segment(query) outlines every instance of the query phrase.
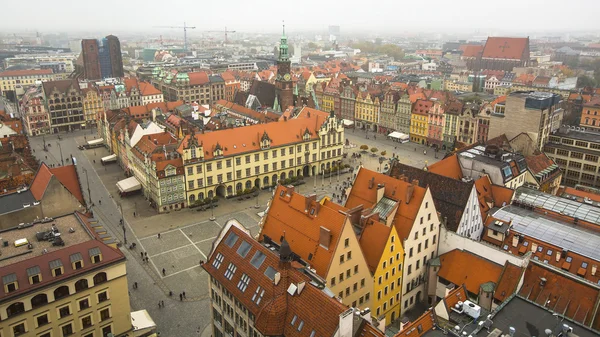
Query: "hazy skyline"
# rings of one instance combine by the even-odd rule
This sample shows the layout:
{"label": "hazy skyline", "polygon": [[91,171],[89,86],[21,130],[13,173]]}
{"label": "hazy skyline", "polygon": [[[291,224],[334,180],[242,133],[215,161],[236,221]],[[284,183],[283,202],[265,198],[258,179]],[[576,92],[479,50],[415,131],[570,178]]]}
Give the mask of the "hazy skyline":
{"label": "hazy skyline", "polygon": [[196,31],[222,29],[226,26],[239,32],[264,33],[274,33],[281,29],[281,20],[285,19],[288,33],[326,30],[329,24],[341,25],[342,33],[358,32],[363,30],[388,34],[399,32],[431,32],[478,31],[484,34],[494,31],[511,31],[524,33],[545,31],[557,32],[586,31],[600,31],[600,22],[596,17],[600,10],[600,0],[508,0],[493,2],[477,0],[452,1],[434,0],[405,3],[401,1],[359,2],[328,2],[312,0],[296,1],[255,1],[235,0],[210,2],[182,0],[169,1],[107,0],[92,5],[86,1],[55,0],[51,1],[31,0],[25,3],[10,1],[2,4],[4,14],[0,23],[0,31],[80,32],[85,31],[103,31],[107,33],[130,32],[152,32],[154,26],[174,26],[186,23],[197,27]]}

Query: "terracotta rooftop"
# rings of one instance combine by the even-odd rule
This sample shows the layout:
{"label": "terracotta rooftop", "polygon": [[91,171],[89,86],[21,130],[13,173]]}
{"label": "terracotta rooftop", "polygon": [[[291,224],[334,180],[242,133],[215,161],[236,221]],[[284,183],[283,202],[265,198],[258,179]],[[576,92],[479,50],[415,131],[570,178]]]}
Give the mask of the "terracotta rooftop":
{"label": "terracotta rooftop", "polygon": [[494,293],[494,299],[502,302],[511,295],[516,292],[518,286],[524,271],[524,269],[507,261],[504,267]]}
{"label": "terracotta rooftop", "polygon": [[52,174],[48,166],[44,163],[42,163],[39,168],[30,187],[31,192],[36,200],[41,200],[52,177]]}
{"label": "terracotta rooftop", "polygon": [[[304,337],[314,332],[314,336],[333,336],[338,328],[341,314],[349,309],[313,284],[310,278],[301,271],[293,268],[289,262],[281,261],[279,256],[254,240],[248,230],[244,228],[235,220],[228,220],[215,242],[206,263],[202,266],[213,278],[232,294],[251,313],[255,316],[255,327],[262,335],[269,336]],[[301,286],[300,291],[287,292],[291,284]],[[239,285],[243,277],[249,279],[248,285],[242,289]],[[231,265],[237,267],[232,275],[226,278]],[[278,282],[274,281],[277,273],[281,276]]]}
{"label": "terracotta rooftop", "polygon": [[401,180],[390,177],[361,167],[358,172],[350,190],[348,197],[344,206],[348,208],[353,208],[362,204],[366,208],[373,208],[377,203],[377,188],[379,184],[384,184],[384,196],[392,200],[398,201],[398,207],[394,215],[393,223],[401,238],[406,239],[412,229],[413,224],[427,191],[426,189]]}
{"label": "terracotta rooftop", "polygon": [[584,198],[587,198],[594,201],[599,202],[600,202],[600,194],[585,191],[570,187],[566,187],[560,192],[562,193],[558,195],[565,196],[574,196],[584,202]]}
{"label": "terracotta rooftop", "polygon": [[[279,185],[275,192],[265,219],[259,237],[259,241],[263,240],[266,234],[272,241],[280,244],[284,235],[291,249],[310,265],[322,277],[326,277],[330,266],[334,251],[338,244],[343,227],[346,222],[346,216],[333,209],[318,203],[315,198],[309,198],[294,192],[294,189]],[[320,244],[320,234],[321,228],[328,229],[330,236],[330,244],[326,247]]]}
{"label": "terracotta rooftop", "polygon": [[428,171],[434,173],[438,174],[455,179],[459,180],[463,178],[461,167],[456,154],[452,154],[452,155],[442,160],[428,166]]}
{"label": "terracotta rooftop", "polygon": [[[85,202],[81,188],[80,182],[77,173],[75,165],[67,165],[65,166],[51,168],[50,171],[69,192],[84,206]],[[42,165],[45,166],[45,164]]]}
{"label": "terracotta rooftop", "polygon": [[439,256],[441,265],[438,276],[457,285],[465,285],[467,290],[471,293],[478,294],[481,285],[488,282],[492,282],[497,285],[499,279],[503,268],[499,265],[484,258],[467,251],[456,249]]}
{"label": "terracotta rooftop", "polygon": [[146,82],[143,82],[139,83],[140,94],[143,96],[158,95],[162,94],[162,92],[156,88],[151,84]]}
{"label": "terracotta rooftop", "polygon": [[[213,158],[213,151],[218,143],[223,150],[223,155],[226,156],[253,152],[259,150],[261,137],[266,134],[271,140],[271,148],[295,144],[303,141],[304,134],[308,131],[312,140],[318,139],[317,131],[322,124],[326,122],[325,118],[311,114],[311,117],[293,119],[286,121],[282,121],[239,127],[231,129],[222,129],[215,132],[210,132],[202,134],[194,134],[198,144],[203,144],[205,160]],[[183,154],[183,149],[187,147],[190,137],[189,135],[184,138],[179,147],[178,152]]]}
{"label": "terracotta rooftop", "polygon": [[482,58],[487,58],[510,59],[518,60],[524,57],[530,57],[524,54],[529,51],[529,38],[492,37],[488,37],[488,38],[482,53]]}
{"label": "terracotta rooftop", "polygon": [[529,169],[534,175],[543,171],[549,168],[550,166],[555,165],[554,161],[548,157],[545,153],[540,153],[540,154],[528,156],[525,157],[526,162]]}
{"label": "terracotta rooftop", "polygon": [[27,76],[48,75],[53,73],[52,69],[33,69],[29,70],[12,70],[1,72],[0,73],[0,77],[10,77]]}
{"label": "terracotta rooftop", "polygon": [[[118,248],[111,248],[100,240],[95,240],[94,231],[90,226],[88,217],[77,212],[55,219],[49,223],[38,223],[29,228],[11,230],[3,232],[3,239],[11,242],[8,248],[3,248],[3,258],[0,269],[1,277],[16,280],[18,284],[18,290],[8,293],[3,288],[0,292],[0,301],[4,301],[31,291],[44,288],[51,284],[62,282],[79,274],[88,273],[112,263],[126,260],[123,254]],[[52,228],[53,223],[59,231],[66,246],[54,246],[48,241],[38,241],[35,235],[39,232],[46,232]],[[42,282],[34,284],[29,283],[27,269],[38,267]],[[34,243],[33,250],[29,250],[27,246],[14,247],[12,241],[26,237],[29,242]],[[77,269],[72,268],[72,259],[78,256],[83,261],[83,268]],[[52,267],[63,266],[63,274],[59,276],[52,276]],[[102,262],[91,264],[91,256],[99,253],[102,255]],[[75,232],[70,232],[69,228],[74,228]],[[45,249],[46,253],[41,252]]]}
{"label": "terracotta rooftop", "polygon": [[435,315],[434,311],[430,309],[414,321],[405,326],[396,336],[397,337],[403,336],[406,337],[420,337],[426,334],[433,329],[436,323],[435,320]]}

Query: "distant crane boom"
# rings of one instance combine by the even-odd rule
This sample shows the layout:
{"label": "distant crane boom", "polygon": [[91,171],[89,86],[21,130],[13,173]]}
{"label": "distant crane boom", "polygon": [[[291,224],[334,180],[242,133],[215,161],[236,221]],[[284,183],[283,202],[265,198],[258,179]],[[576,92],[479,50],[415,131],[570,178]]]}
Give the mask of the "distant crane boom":
{"label": "distant crane boom", "polygon": [[228,42],[228,33],[236,33],[236,31],[228,30],[227,31],[227,27],[226,26],[224,31],[206,31],[209,33],[224,33],[225,39],[225,44],[229,43]]}
{"label": "distant crane boom", "polygon": [[196,29],[196,27],[194,26],[187,26],[185,22],[184,22],[183,26],[154,26],[154,28],[161,28],[178,29],[182,29],[183,27],[184,35],[184,50],[188,51],[187,50],[187,29]]}

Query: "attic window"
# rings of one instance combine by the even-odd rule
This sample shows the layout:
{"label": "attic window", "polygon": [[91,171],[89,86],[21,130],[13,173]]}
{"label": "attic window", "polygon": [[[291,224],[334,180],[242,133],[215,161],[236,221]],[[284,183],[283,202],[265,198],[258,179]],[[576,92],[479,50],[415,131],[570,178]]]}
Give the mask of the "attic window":
{"label": "attic window", "polygon": [[232,263],[230,263],[224,275],[229,280],[231,280],[237,269],[237,267]]}
{"label": "attic window", "polygon": [[543,251],[543,247],[542,246],[538,246],[538,252],[542,252]]}
{"label": "attic window", "polygon": [[97,247],[96,247],[89,249],[89,252],[90,259],[93,264],[100,263],[102,260],[102,255],[100,249]]}
{"label": "attic window", "polygon": [[528,241],[524,241],[523,244],[524,247],[526,247],[530,244],[529,243]]}
{"label": "attic window", "polygon": [[572,261],[572,256],[571,258],[570,256],[566,258],[566,262],[569,263],[573,262]]}
{"label": "attic window", "polygon": [[256,251],[250,262],[256,269],[260,268],[266,257],[261,251]]}
{"label": "attic window", "polygon": [[244,258],[246,257],[251,247],[251,245],[245,241],[242,241],[242,242],[237,250],[237,254]]}
{"label": "attic window", "polygon": [[41,282],[41,271],[39,266],[36,266],[26,269],[30,284],[36,284]]}
{"label": "attic window", "polygon": [[217,269],[220,267],[223,261],[224,257],[224,255],[220,253],[219,252],[213,261],[212,265]]}
{"label": "attic window", "polygon": [[581,268],[585,268],[583,269],[587,268],[588,264],[587,262],[582,262]]}
{"label": "attic window", "polygon": [[268,266],[264,273],[264,275],[268,277],[269,279],[274,280],[275,278],[275,274],[278,272],[275,269],[270,266]]}
{"label": "attic window", "polygon": [[311,208],[310,213],[310,215],[314,215],[315,213],[315,208]]}
{"label": "attic window", "polygon": [[315,330],[312,330],[310,336],[308,337],[314,337],[316,333]]}
{"label": "attic window", "polygon": [[248,275],[244,273],[240,279],[237,286],[241,291],[241,292],[245,292],[245,291],[247,288],[250,281],[250,279]]}
{"label": "attic window", "polygon": [[225,241],[225,244],[231,248],[237,241],[237,240],[239,237],[238,235],[234,233],[230,233],[230,234]]}
{"label": "attic window", "polygon": [[300,332],[301,331],[304,325],[304,321],[301,321],[299,324],[298,328],[296,329]]}
{"label": "attic window", "polygon": [[15,273],[11,273],[13,274],[6,275],[2,277],[5,293],[9,293],[18,290],[18,286],[17,277]]}
{"label": "attic window", "polygon": [[553,251],[549,249],[547,252],[547,255],[550,256],[552,255]]}
{"label": "attic window", "polygon": [[59,259],[51,261],[49,263],[50,268],[52,271],[53,276],[55,277],[59,276],[63,274],[63,265],[61,260]]}
{"label": "attic window", "polygon": [[297,320],[297,315],[294,315],[291,321],[291,325],[293,326]]}
{"label": "attic window", "polygon": [[285,193],[285,192],[283,189],[280,193],[280,197],[283,197]]}
{"label": "attic window", "polygon": [[83,268],[83,258],[81,254],[82,253],[76,253],[71,255],[70,256],[70,261],[74,270],[77,270]]}
{"label": "attic window", "polygon": [[258,286],[252,298],[252,302],[253,302],[257,305],[259,305],[262,300],[265,290],[259,286]]}

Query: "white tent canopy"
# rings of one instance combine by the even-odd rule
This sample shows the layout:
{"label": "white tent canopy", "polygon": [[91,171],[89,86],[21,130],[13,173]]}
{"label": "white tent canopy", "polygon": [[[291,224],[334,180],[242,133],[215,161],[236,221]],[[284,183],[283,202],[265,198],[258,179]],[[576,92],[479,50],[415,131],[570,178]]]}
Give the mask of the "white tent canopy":
{"label": "white tent canopy", "polygon": [[114,154],[101,158],[101,161],[104,162],[116,161],[117,159],[117,155],[115,154]]}
{"label": "white tent canopy", "polygon": [[141,185],[139,181],[138,181],[136,177],[133,176],[126,179],[120,181],[116,184],[120,192],[123,193],[131,192],[136,191],[141,189]]}
{"label": "white tent canopy", "polygon": [[405,135],[404,134],[399,132],[393,131],[395,132],[393,132],[389,134],[388,133],[388,137],[400,139],[401,138]]}
{"label": "white tent canopy", "polygon": [[134,332],[134,336],[140,336],[144,333],[152,332],[156,329],[156,325],[152,318],[146,310],[141,310],[139,311],[131,312],[130,316],[132,325]]}
{"label": "white tent canopy", "polygon": [[354,125],[354,121],[349,120],[345,119],[342,120],[343,125],[348,126]]}
{"label": "white tent canopy", "polygon": [[96,139],[88,141],[87,144],[89,145],[93,145],[102,144],[104,140],[101,137],[100,139]]}

